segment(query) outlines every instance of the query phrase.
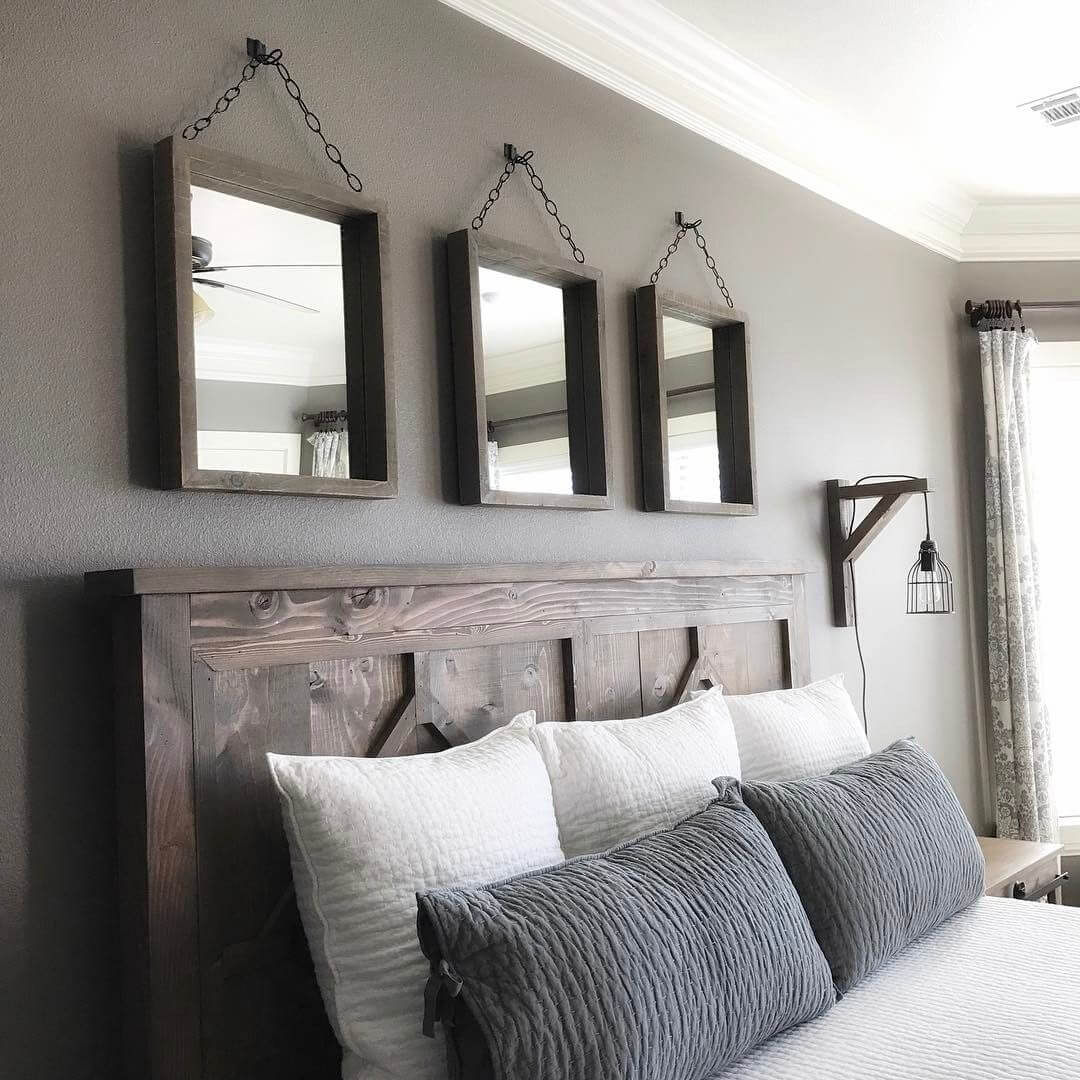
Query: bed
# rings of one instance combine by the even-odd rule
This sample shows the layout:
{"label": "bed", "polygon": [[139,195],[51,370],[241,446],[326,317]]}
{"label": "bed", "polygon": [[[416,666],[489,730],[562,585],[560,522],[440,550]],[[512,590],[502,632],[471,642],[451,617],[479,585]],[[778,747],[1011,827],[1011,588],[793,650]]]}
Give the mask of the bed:
{"label": "bed", "polygon": [[1080,909],[985,896],[911,946],[853,989],[823,1017],[775,1037],[725,1072],[724,1080],[1010,1080],[1020,1077],[1068,1078],[1080,1076]]}
{"label": "bed", "polygon": [[[113,630],[124,983],[123,1025],[127,1076],[159,1080],[338,1077],[339,1051],[325,1017],[292,894],[288,852],[264,753],[372,755],[423,753],[479,737],[523,710],[534,709],[539,720],[594,720],[659,712],[710,681],[738,694],[798,685],[810,681],[804,566],[796,564],[649,563],[294,569],[139,569],[91,573],[87,589],[110,604]],[[1030,1073],[1080,1075],[1078,1036],[1066,1020],[1080,1011],[1080,912],[985,899],[895,960],[820,1020],[775,1039],[725,1074],[739,1080],[816,1076],[980,1078]]]}

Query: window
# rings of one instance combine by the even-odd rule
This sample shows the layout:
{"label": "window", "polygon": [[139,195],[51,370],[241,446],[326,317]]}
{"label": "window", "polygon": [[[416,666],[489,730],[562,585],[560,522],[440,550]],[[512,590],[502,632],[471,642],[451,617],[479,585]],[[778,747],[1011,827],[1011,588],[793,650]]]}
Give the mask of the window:
{"label": "window", "polygon": [[501,490],[519,492],[548,492],[566,494],[573,494],[572,474],[569,459],[569,439],[563,438],[505,446],[489,442],[489,469],[491,487]]}
{"label": "window", "polygon": [[1075,687],[1078,644],[1077,613],[1080,608],[1080,576],[1076,571],[1075,551],[1080,529],[1080,504],[1075,496],[1080,486],[1080,442],[1076,421],[1080,414],[1080,342],[1070,343],[1041,343],[1034,354],[1031,389],[1033,459],[1032,480],[1036,537],[1041,574],[1042,629],[1044,693],[1050,717],[1054,752],[1056,799],[1067,842],[1080,848],[1080,704]]}
{"label": "window", "polygon": [[197,435],[198,465],[200,469],[292,475],[300,475],[301,433],[221,430],[198,430]]}
{"label": "window", "polygon": [[684,416],[668,416],[668,444],[670,497],[676,500],[722,502],[715,408],[711,408],[707,411]]}

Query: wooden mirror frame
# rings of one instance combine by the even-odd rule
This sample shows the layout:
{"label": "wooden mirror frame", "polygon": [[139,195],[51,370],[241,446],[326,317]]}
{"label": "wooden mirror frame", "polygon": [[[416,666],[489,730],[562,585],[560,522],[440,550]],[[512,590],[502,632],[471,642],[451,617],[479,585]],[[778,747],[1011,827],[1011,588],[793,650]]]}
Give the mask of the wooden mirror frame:
{"label": "wooden mirror frame", "polygon": [[[603,278],[600,270],[555,256],[548,255],[465,228],[447,236],[448,273],[457,424],[459,491],[462,504],[603,510],[612,508],[610,453],[605,390]],[[504,491],[490,487],[487,466],[488,433],[479,283],[480,264],[560,288],[563,292],[567,395],[567,421],[574,494]]]}
{"label": "wooden mirror frame", "polygon": [[[161,479],[163,488],[371,498],[388,498],[397,495],[396,429],[387,276],[387,214],[385,205],[325,183],[223,153],[189,145],[171,137],[158,142],[155,152],[155,213],[158,319]],[[195,356],[191,279],[191,187],[200,186],[341,225],[347,410],[360,420],[350,439],[350,478],[312,477],[198,468]]]}
{"label": "wooden mirror frame", "polygon": [[[645,510],[720,515],[755,515],[758,511],[754,450],[753,414],[748,330],[746,315],[738,310],[695,301],[661,290],[651,283],[635,290],[643,495]],[[717,398],[717,430],[722,492],[734,492],[735,498],[719,502],[672,499],[670,491],[667,430],[668,422],[667,399],[663,389],[664,346],[662,320],[665,313],[712,329],[715,386],[727,389],[728,409],[722,409]],[[724,445],[734,448],[725,462]]]}

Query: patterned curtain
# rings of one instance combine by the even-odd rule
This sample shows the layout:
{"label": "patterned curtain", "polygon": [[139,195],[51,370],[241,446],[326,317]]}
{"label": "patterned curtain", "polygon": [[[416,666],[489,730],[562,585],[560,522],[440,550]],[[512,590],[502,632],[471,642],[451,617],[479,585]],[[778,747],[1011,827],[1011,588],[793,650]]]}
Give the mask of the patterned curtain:
{"label": "patterned curtain", "polygon": [[349,439],[347,431],[319,431],[308,437],[308,441],[314,447],[312,476],[319,477],[350,478]]}
{"label": "patterned curtain", "polygon": [[1032,332],[996,329],[979,333],[986,433],[986,509],[988,634],[993,758],[996,776],[996,821],[999,836],[1051,842],[1057,836],[1057,823],[1052,794],[1051,755],[1047,713],[1040,686],[1038,563],[1032,531],[1029,423],[1030,357],[1036,342]]}

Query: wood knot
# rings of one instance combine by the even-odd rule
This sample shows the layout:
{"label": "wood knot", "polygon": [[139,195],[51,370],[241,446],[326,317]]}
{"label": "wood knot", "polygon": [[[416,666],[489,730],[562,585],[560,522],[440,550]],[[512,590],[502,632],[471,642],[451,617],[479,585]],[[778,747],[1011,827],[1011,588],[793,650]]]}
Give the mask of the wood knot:
{"label": "wood knot", "polygon": [[657,563],[653,560],[649,560],[644,564],[643,571],[646,576],[650,576],[656,573],[657,567]]}
{"label": "wood knot", "polygon": [[365,609],[372,606],[377,603],[379,590],[372,588],[352,591],[348,595],[348,602],[354,606],[361,609]]}
{"label": "wood knot", "polygon": [[278,593],[267,591],[260,591],[252,594],[249,605],[252,612],[257,618],[267,618],[272,616],[277,612],[279,604]]}
{"label": "wood knot", "polygon": [[508,599],[512,601],[517,601],[519,597],[518,596],[518,592],[514,589],[510,588],[507,592]]}
{"label": "wood knot", "polygon": [[364,657],[360,659],[358,666],[360,671],[366,674],[372,672],[374,665],[373,657]]}

